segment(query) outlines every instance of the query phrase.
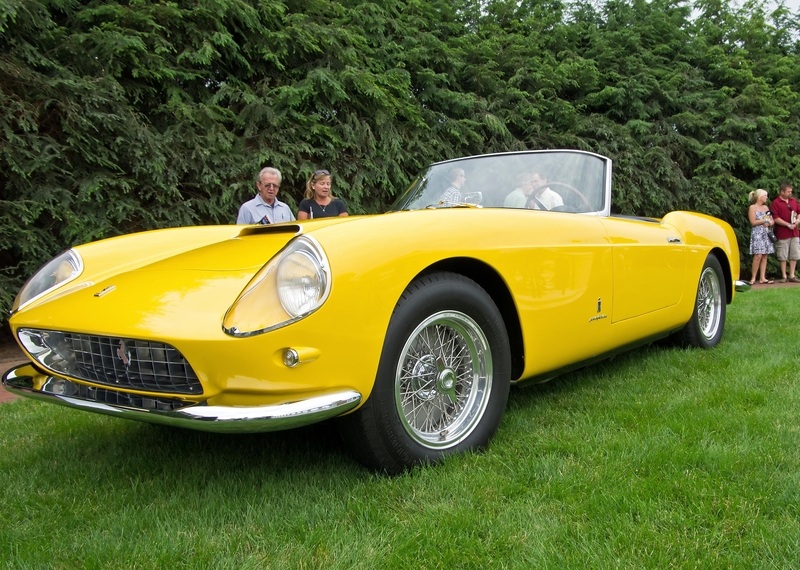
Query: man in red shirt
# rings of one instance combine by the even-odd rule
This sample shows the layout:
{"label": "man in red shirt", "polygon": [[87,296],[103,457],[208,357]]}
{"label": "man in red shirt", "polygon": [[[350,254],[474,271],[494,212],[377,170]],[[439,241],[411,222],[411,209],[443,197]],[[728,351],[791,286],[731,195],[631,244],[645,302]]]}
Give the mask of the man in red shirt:
{"label": "man in red shirt", "polygon": [[[800,257],[800,234],[797,223],[800,218],[800,207],[797,202],[792,196],[792,186],[787,183],[780,184],[779,196],[771,202],[770,207],[775,223],[775,233],[778,241],[775,245],[776,254],[780,263],[782,278],[778,282],[800,282],[795,276],[795,269],[797,261]],[[786,264],[789,260],[789,272],[787,277]]]}

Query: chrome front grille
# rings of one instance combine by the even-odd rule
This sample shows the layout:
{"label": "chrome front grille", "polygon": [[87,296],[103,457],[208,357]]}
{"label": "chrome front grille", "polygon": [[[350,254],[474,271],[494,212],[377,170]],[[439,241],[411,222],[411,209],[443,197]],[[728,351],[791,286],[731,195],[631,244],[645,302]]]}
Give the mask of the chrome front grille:
{"label": "chrome front grille", "polygon": [[21,329],[18,334],[23,345],[42,366],[61,374],[78,379],[111,386],[118,389],[125,388],[154,392],[198,395],[203,393],[202,387],[193,369],[179,351],[168,344],[148,341],[94,335],[27,329]]}
{"label": "chrome front grille", "polygon": [[197,404],[180,400],[175,398],[155,397],[145,396],[85,385],[58,378],[50,377],[42,388],[43,392],[80,399],[87,401],[144,410],[173,411]]}

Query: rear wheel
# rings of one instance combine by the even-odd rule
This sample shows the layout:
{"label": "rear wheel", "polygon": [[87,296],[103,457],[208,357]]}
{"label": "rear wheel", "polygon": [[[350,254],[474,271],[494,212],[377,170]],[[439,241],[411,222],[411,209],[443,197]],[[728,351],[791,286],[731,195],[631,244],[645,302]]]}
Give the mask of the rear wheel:
{"label": "rear wheel", "polygon": [[374,387],[368,400],[355,412],[339,420],[341,434],[359,459],[368,466],[391,473],[396,473],[418,464],[436,462],[446,455],[485,447],[497,429],[504,412],[510,386],[510,352],[504,322],[495,304],[485,291],[469,279],[453,273],[438,273],[420,277],[407,288],[396,307],[389,325]]}
{"label": "rear wheel", "polygon": [[680,339],[684,345],[702,348],[711,348],[717,345],[722,338],[726,315],[726,284],[721,265],[714,255],[708,255],[699,279],[694,310],[692,316],[680,334]]}

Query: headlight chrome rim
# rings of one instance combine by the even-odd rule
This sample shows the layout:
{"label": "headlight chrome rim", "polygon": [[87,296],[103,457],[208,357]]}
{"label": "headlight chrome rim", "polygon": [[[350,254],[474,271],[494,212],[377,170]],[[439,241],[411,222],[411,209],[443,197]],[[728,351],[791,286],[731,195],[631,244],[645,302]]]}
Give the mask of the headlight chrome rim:
{"label": "headlight chrome rim", "polygon": [[[50,260],[34,273],[23,286],[17,295],[12,306],[10,313],[12,315],[32,304],[56,290],[76,280],[83,273],[84,265],[81,255],[74,249],[70,249],[61,253]],[[26,299],[26,292],[31,288],[37,286],[38,282],[47,277],[47,273],[58,270],[58,266],[65,262],[69,263],[73,268],[69,276],[61,280],[56,275],[56,282],[30,297]]]}
{"label": "headlight chrome rim", "polygon": [[[307,235],[303,235],[294,239],[280,252],[267,262],[255,275],[227,311],[223,319],[222,328],[225,333],[234,337],[248,337],[261,334],[287,326],[305,318],[319,309],[325,302],[330,294],[331,286],[331,273],[327,257],[324,251],[316,239]],[[278,276],[282,264],[291,257],[299,254],[312,260],[323,282],[320,288],[321,292],[315,302],[311,303],[309,307],[298,314],[292,314],[286,307],[280,296],[278,284]],[[262,288],[272,289],[266,294],[272,294],[284,313],[285,319],[261,327],[244,330],[234,321],[236,317],[233,313],[238,306],[247,302],[247,296],[255,294],[263,294]]]}

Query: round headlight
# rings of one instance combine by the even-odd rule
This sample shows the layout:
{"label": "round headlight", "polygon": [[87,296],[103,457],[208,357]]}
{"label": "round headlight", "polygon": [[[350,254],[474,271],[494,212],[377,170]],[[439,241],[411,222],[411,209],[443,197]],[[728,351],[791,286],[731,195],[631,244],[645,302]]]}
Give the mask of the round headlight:
{"label": "round headlight", "polygon": [[317,241],[310,236],[299,236],[287,245],[285,249],[270,260],[251,280],[225,314],[222,325],[225,332],[231,336],[244,337],[260,334],[288,325],[306,317],[322,306],[329,294],[331,286],[331,274],[326,255]]}
{"label": "round headlight", "polygon": [[299,316],[309,311],[318,305],[326,290],[326,276],[317,258],[307,251],[303,250],[297,250],[290,253],[280,261],[277,271],[277,284],[278,294],[281,304],[286,312],[293,317]]}
{"label": "round headlight", "polygon": [[77,278],[83,272],[83,262],[77,251],[67,250],[46,264],[29,279],[18,294],[12,306],[12,313],[58,287]]}

